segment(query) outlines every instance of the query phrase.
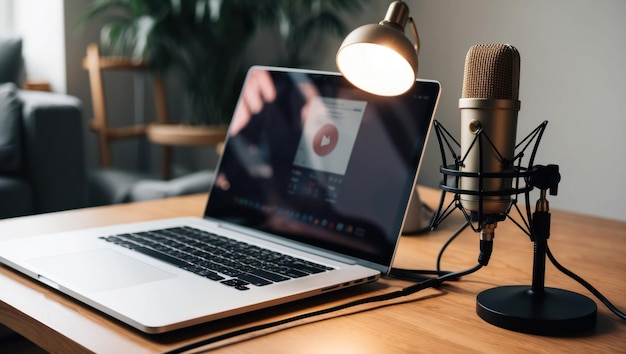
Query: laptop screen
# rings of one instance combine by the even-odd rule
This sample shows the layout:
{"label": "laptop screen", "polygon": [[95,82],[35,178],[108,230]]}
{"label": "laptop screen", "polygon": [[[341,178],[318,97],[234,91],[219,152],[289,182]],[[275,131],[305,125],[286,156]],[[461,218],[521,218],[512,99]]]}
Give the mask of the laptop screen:
{"label": "laptop screen", "polygon": [[385,266],[390,266],[402,223],[439,94],[439,84],[431,81],[418,81],[408,93],[395,97],[380,97],[363,92],[350,84],[339,74],[324,72],[253,66],[249,71],[234,114],[205,213],[205,217],[230,222]]}

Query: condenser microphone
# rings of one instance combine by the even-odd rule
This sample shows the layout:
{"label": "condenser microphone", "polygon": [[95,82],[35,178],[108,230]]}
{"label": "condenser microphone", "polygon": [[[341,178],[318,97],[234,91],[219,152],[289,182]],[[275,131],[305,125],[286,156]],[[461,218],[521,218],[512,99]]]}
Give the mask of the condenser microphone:
{"label": "condenser microphone", "polygon": [[460,195],[461,204],[466,210],[487,215],[505,215],[511,204],[511,194],[506,193],[512,189],[512,179],[510,174],[513,170],[517,124],[517,115],[520,108],[519,93],[519,76],[520,60],[518,50],[509,44],[488,44],[472,46],[468,52],[465,63],[462,96],[459,100],[459,107],[461,111],[461,141],[460,145],[462,162],[458,169],[462,172],[459,182],[459,188],[468,193]]}

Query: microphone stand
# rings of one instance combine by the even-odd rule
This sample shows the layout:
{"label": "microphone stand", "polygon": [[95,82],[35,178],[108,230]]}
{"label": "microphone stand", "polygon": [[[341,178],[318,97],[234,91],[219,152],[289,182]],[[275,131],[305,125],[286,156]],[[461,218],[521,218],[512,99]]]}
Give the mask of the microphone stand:
{"label": "microphone stand", "polygon": [[[454,151],[461,146],[439,122],[435,120],[434,125],[438,140],[443,164],[440,169],[443,175],[443,180],[440,185],[442,192],[438,207],[430,226],[433,230],[455,210],[459,209],[465,217],[468,224],[486,240],[492,239],[496,223],[507,219],[514,223],[529,236],[534,245],[532,285],[502,286],[486,290],[478,294],[476,302],[476,313],[485,321],[499,327],[520,332],[543,335],[565,335],[589,330],[595,327],[598,306],[592,300],[585,296],[565,290],[545,287],[545,269],[550,229],[550,219],[549,204],[546,198],[547,191],[556,196],[560,177],[557,165],[534,165],[535,154],[548,121],[545,121],[515,146],[521,149],[513,159],[513,172],[490,173],[482,170],[483,164],[480,160],[480,170],[476,172],[465,172],[460,170],[465,158]],[[510,216],[511,206],[505,213],[496,215],[486,215],[483,211],[483,199],[490,196],[512,196],[512,205],[521,219],[521,223]],[[513,182],[510,189],[498,191],[484,191],[482,181],[488,178],[512,178]],[[476,196],[478,200],[478,210],[467,212],[460,201],[460,195]],[[479,188],[475,190],[461,189],[459,180],[466,177],[478,179]],[[539,189],[541,195],[532,214],[530,205],[530,191],[535,188]],[[517,197],[520,193],[525,195],[526,217],[517,206]],[[477,144],[472,147],[481,149],[483,139],[490,142],[483,130],[476,135]],[[532,149],[527,166],[521,165],[526,149]],[[444,207],[447,192],[454,193],[454,198]],[[449,153],[455,163],[449,165],[446,158]]]}
{"label": "microphone stand", "polygon": [[560,177],[557,164],[546,166],[535,166],[529,182],[540,190],[540,196],[531,223],[531,238],[534,243],[533,276],[531,286],[503,286],[486,290],[478,294],[476,310],[478,315],[484,320],[499,327],[520,332],[543,335],[563,335],[591,330],[595,327],[597,312],[597,307],[594,301],[583,295],[560,289],[545,287],[545,268],[548,238],[550,233],[550,215],[546,192],[549,188],[551,195],[556,195]]}

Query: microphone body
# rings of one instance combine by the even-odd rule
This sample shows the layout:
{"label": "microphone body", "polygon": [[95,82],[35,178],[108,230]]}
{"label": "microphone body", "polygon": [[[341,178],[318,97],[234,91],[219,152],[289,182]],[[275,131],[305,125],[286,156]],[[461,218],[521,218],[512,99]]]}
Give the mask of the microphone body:
{"label": "microphone body", "polygon": [[501,215],[507,212],[511,203],[511,198],[512,178],[500,175],[513,172],[513,163],[515,151],[517,124],[517,114],[520,108],[518,97],[519,87],[519,54],[514,47],[506,44],[495,44],[491,45],[478,45],[470,48],[466,57],[462,98],[458,101],[461,112],[461,157],[464,161],[459,168],[461,172],[470,173],[474,175],[460,177],[459,188],[464,191],[471,191],[472,194],[460,194],[460,203],[467,210],[488,215]]}

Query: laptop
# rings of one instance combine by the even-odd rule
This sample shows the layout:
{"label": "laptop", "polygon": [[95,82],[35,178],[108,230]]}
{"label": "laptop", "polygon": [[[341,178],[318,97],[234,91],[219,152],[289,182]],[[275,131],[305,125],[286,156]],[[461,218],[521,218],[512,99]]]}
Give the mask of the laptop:
{"label": "laptop", "polygon": [[390,269],[439,96],[440,86],[436,81],[418,80],[409,92],[397,97],[377,97],[356,89],[338,73],[258,66],[249,69],[236,107],[204,212],[198,211],[203,217],[187,217],[111,226],[8,240],[0,243],[0,262],[44,284],[145,333],[162,333],[374,281]]}

